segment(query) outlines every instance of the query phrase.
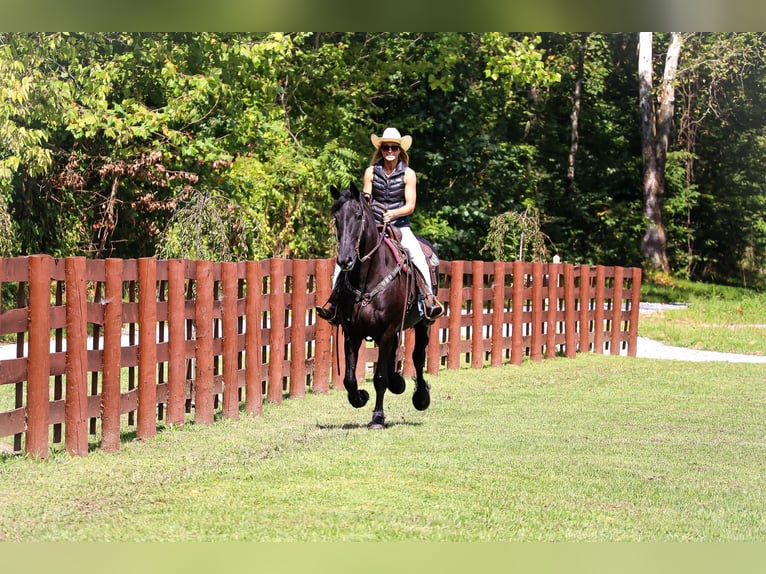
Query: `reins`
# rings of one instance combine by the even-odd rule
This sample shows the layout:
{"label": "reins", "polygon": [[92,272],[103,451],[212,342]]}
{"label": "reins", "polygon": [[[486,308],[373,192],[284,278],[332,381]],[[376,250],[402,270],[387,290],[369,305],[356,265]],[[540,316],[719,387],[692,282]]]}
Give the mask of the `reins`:
{"label": "reins", "polygon": [[[363,307],[369,304],[375,296],[387,288],[402,270],[406,262],[412,270],[411,277],[407,276],[405,288],[405,299],[400,326],[400,333],[404,331],[404,327],[408,308],[407,302],[411,288],[411,280],[414,280],[415,271],[408,253],[403,250],[404,258],[400,259],[391,271],[371,290],[364,292],[352,285],[348,277],[348,273],[344,273],[344,284],[347,290],[354,295],[357,303],[361,303]],[[359,252],[361,243],[361,239],[364,234],[366,223],[366,218],[364,218],[356,246],[357,257],[359,262],[362,263],[370,259],[383,243],[389,225],[386,221],[380,230],[378,240],[374,248],[364,256],[360,256]]]}
{"label": "reins", "polygon": [[[345,286],[355,297],[357,302],[365,306],[379,293],[385,289],[395,278],[401,271],[403,265],[403,261],[398,261],[396,266],[370,291],[364,292],[351,284],[348,277],[348,273],[344,273],[344,282]],[[356,242],[355,248],[358,262],[363,263],[368,262],[378,250],[383,243],[389,223],[384,223],[382,228],[378,234],[378,240],[374,247],[365,255],[361,255],[361,243],[367,227],[367,213],[365,213]],[[365,280],[362,284],[367,284]]]}
{"label": "reins", "polygon": [[[365,292],[351,284],[348,277],[348,273],[344,273],[344,284],[347,290],[353,294],[357,302],[364,306],[370,303],[375,296],[387,288],[401,271],[405,263],[405,259],[400,259],[392,270],[381,279],[373,289]],[[366,225],[366,219],[362,219],[363,222],[357,242],[357,258],[359,263],[363,263],[367,261],[378,251],[384,240],[389,223],[384,223],[379,233],[378,240],[374,248],[364,256],[360,256],[359,252],[361,241]],[[409,257],[405,252],[406,260],[409,261]],[[405,316],[406,314],[406,304],[405,306]],[[407,292],[409,293],[409,284]],[[402,323],[404,323],[404,317]]]}
{"label": "reins", "polygon": [[[343,287],[355,297],[355,301],[364,307],[370,303],[374,297],[386,289],[402,271],[405,264],[409,265],[412,277],[406,277],[403,310],[400,325],[399,338],[401,342],[401,333],[404,331],[408,309],[408,303],[412,286],[412,281],[415,281],[415,271],[408,253],[402,249],[404,257],[397,258],[397,262],[393,269],[386,274],[371,290],[363,291],[352,284],[347,271],[342,272],[343,278]],[[358,264],[367,263],[379,249],[383,243],[390,223],[385,222],[379,232],[377,242],[367,254],[361,255],[362,241],[366,233],[368,213],[365,213],[356,241],[355,248]],[[340,372],[339,344],[335,347],[338,370]],[[361,282],[362,286],[366,286],[366,279]],[[366,274],[369,274],[369,266]]]}
{"label": "reins", "polygon": [[374,253],[378,250],[381,245],[383,241],[385,230],[388,225],[386,222],[383,229],[379,234],[378,242],[372,250],[362,257],[360,250],[361,240],[363,236],[366,229],[366,223],[367,219],[363,217],[359,235],[357,239],[356,246],[356,253],[358,261],[362,263],[370,259]]}

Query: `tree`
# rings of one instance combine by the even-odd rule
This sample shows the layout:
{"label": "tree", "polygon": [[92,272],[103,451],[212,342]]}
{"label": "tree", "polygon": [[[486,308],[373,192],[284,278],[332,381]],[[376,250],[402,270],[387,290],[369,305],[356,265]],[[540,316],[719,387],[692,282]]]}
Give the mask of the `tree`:
{"label": "tree", "polygon": [[663,77],[659,92],[659,111],[655,111],[652,77],[653,59],[652,43],[654,34],[642,31],[639,36],[639,101],[641,117],[644,211],[647,221],[647,228],[641,244],[642,253],[649,260],[650,264],[666,273],[671,272],[666,252],[667,240],[662,211],[665,191],[665,167],[667,159],[669,137],[673,121],[675,80],[682,42],[680,33],[672,33],[666,57]]}
{"label": "tree", "polygon": [[[726,277],[738,274],[744,281],[759,274],[766,259],[763,212],[766,199],[763,171],[758,165],[765,151],[763,147],[764,114],[762,100],[766,35],[759,33],[691,33],[684,35],[684,63],[679,68],[676,91],[679,107],[675,165],[668,166],[675,174],[675,181],[670,182],[666,213],[669,236],[676,235],[675,253],[668,251],[672,266],[684,271],[687,277]],[[742,229],[743,233],[731,234],[731,228]]]}
{"label": "tree", "polygon": [[571,126],[570,149],[568,158],[567,177],[567,191],[570,196],[574,194],[575,188],[575,171],[576,159],[579,142],[579,126],[580,112],[582,100],[582,91],[583,83],[585,54],[587,49],[588,33],[581,33],[580,38],[580,43],[577,62],[575,84],[572,97]]}
{"label": "tree", "polygon": [[[415,136],[410,156],[418,175],[418,207],[412,225],[435,244],[444,259],[468,259],[494,256],[481,248],[500,215],[535,210],[544,216],[540,226],[564,260],[591,263],[654,266],[699,277],[752,282],[766,264],[766,101],[766,34],[512,33],[126,33],[0,33],[0,188],[7,210],[0,201],[0,234],[4,253],[130,257],[189,253],[229,258],[324,257],[333,255],[329,186],[358,181],[371,155],[369,134],[393,125]],[[651,42],[669,46],[663,81],[654,87],[652,77],[663,65],[651,51]],[[637,43],[641,46],[641,115],[635,110]]]}
{"label": "tree", "polygon": [[541,229],[541,222],[539,210],[533,207],[529,207],[522,212],[507,212],[493,217],[490,223],[490,229],[485,242],[481,250],[482,253],[489,253],[493,260],[498,261],[518,260],[523,261],[543,262],[547,261],[549,252],[546,244],[550,244],[550,239]]}

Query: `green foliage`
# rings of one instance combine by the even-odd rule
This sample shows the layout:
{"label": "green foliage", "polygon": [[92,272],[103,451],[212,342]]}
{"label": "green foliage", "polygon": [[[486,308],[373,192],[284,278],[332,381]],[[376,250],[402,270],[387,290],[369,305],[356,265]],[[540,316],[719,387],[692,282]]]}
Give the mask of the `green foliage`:
{"label": "green foliage", "polygon": [[194,260],[227,261],[247,259],[248,253],[244,241],[247,230],[247,222],[243,221],[239,207],[217,193],[190,189],[187,196],[179,199],[179,204],[162,233],[158,243],[157,256],[164,259],[177,258]]}
{"label": "green foliage", "polygon": [[500,261],[506,261],[511,260],[544,262],[549,260],[549,252],[546,244],[550,240],[542,231],[539,210],[533,207],[529,207],[523,212],[508,212],[494,217],[490,223],[490,229],[481,251],[490,255],[493,260]]}
{"label": "green foliage", "polygon": [[515,38],[506,34],[494,32],[481,35],[481,42],[482,50],[486,53],[487,62],[484,71],[485,77],[501,84],[509,94],[517,91],[520,86],[534,86],[538,88],[544,88],[561,80],[561,74],[557,72],[551,72],[546,66],[542,52],[538,46],[541,41],[540,36]]}
{"label": "green foliage", "polygon": [[668,243],[668,255],[674,269],[685,270],[688,279],[689,271],[693,265],[694,254],[693,249],[695,241],[695,229],[691,219],[691,215],[700,202],[701,194],[697,185],[688,181],[686,169],[689,161],[695,160],[687,152],[677,151],[668,154],[665,172],[666,191],[665,212],[666,230],[670,239]]}
{"label": "green foliage", "polygon": [[[605,264],[642,265],[639,243],[643,230],[640,137],[636,104],[636,34],[572,33],[123,33],[0,33],[0,188],[13,229],[5,233],[11,253],[137,257],[159,252],[178,220],[176,211],[192,190],[215,190],[223,205],[239,205],[238,219],[226,218],[239,234],[230,251],[236,257],[325,257],[333,254],[327,187],[359,182],[372,152],[369,136],[391,125],[414,137],[410,163],[418,175],[418,204],[412,221],[416,232],[433,241],[444,259],[478,259],[492,252],[484,248],[496,217],[533,208],[546,215],[541,227],[564,260]],[[670,261],[675,275],[751,285],[762,283],[766,259],[766,180],[762,168],[766,154],[766,35],[754,33],[686,34],[678,78],[675,129],[668,156],[664,213]],[[574,87],[583,80],[574,182],[567,181]]]}
{"label": "green foliage", "polygon": [[[739,305],[744,300],[751,300],[754,296],[757,300],[763,294],[763,290],[725,285],[699,282],[686,279],[669,277],[659,273],[645,275],[642,285],[642,301],[669,303],[690,303],[696,300],[712,300],[727,301]],[[756,323],[762,322],[766,317],[749,316],[749,321]],[[763,310],[766,312],[766,305]]]}
{"label": "green foliage", "polygon": [[0,196],[0,257],[9,257],[13,255],[14,237],[14,232],[13,223],[10,217],[5,200],[1,194]]}
{"label": "green foliage", "polygon": [[232,194],[244,211],[243,217],[259,232],[250,236],[250,249],[254,258],[272,257],[295,258],[327,257],[331,255],[329,248],[332,233],[329,210],[331,203],[330,184],[347,185],[352,177],[350,166],[356,158],[350,151],[331,142],[322,149],[308,149],[292,145],[285,139],[283,145],[270,147],[268,152],[262,155],[239,156],[233,164],[229,176],[232,187]]}

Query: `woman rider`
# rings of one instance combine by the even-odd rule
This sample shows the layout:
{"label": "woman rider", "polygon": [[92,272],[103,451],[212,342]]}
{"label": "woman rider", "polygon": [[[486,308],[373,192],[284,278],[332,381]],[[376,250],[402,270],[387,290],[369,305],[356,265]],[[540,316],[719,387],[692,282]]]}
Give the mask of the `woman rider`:
{"label": "woman rider", "polygon": [[[410,216],[414,211],[416,203],[416,174],[409,166],[409,158],[407,152],[413,140],[410,135],[402,136],[396,128],[387,127],[381,136],[371,135],[371,141],[375,149],[371,162],[364,172],[363,193],[370,199],[376,220],[396,227],[401,231],[401,244],[407,251],[412,262],[420,272],[425,283],[424,311],[427,319],[434,320],[444,313],[444,308],[434,295],[430,273],[424,253],[410,226]],[[316,308],[318,315],[336,325],[338,321],[335,306],[330,299],[329,306]],[[336,265],[333,281],[334,286],[340,269]]]}

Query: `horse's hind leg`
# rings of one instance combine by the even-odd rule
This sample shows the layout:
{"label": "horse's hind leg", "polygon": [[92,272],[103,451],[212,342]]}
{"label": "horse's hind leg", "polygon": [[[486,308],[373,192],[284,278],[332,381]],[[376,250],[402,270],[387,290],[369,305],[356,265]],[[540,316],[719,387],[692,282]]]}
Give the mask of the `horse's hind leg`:
{"label": "horse's hind leg", "polygon": [[427,409],[430,404],[430,387],[424,378],[424,368],[427,348],[430,336],[430,326],[422,322],[414,326],[415,334],[415,343],[412,356],[416,374],[416,388],[412,398],[413,406],[418,410],[422,411]]}
{"label": "horse's hind leg", "polygon": [[361,338],[353,338],[347,335],[344,338],[345,367],[344,384],[347,391],[347,396],[350,404],[356,408],[361,408],[369,401],[369,395],[368,391],[358,389],[358,385],[356,377],[356,369],[361,342]]}

